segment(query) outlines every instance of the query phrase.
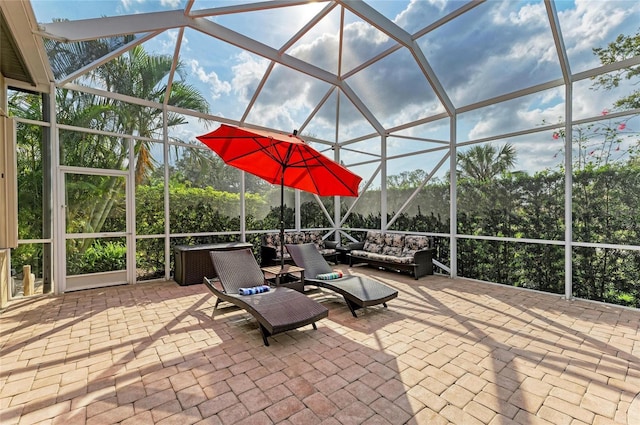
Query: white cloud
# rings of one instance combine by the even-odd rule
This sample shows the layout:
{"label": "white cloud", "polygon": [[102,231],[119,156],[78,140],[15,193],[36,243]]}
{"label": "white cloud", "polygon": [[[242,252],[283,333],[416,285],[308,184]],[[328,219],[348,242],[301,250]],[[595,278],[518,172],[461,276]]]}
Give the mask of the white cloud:
{"label": "white cloud", "polygon": [[231,85],[229,82],[221,80],[214,71],[207,73],[197,60],[193,59],[188,62],[191,68],[191,71],[195,74],[200,81],[206,83],[210,90],[212,98],[215,99],[219,98],[222,94],[228,94],[231,90]]}
{"label": "white cloud", "polygon": [[173,8],[177,8],[180,6],[181,2],[181,0],[161,0],[161,5],[163,6],[167,6]]}
{"label": "white cloud", "polygon": [[337,34],[324,33],[313,40],[309,43],[296,45],[289,53],[293,56],[333,73],[337,73],[338,53],[339,40]]}
{"label": "white cloud", "polygon": [[141,4],[145,2],[145,0],[120,0],[121,5],[125,11],[128,11],[132,9],[133,6],[134,8],[134,3],[137,4]]}
{"label": "white cloud", "polygon": [[[168,30],[166,33],[166,37],[159,37],[160,43],[160,52],[164,54],[168,54],[172,55],[174,54],[179,32],[178,30]],[[188,43],[186,36],[183,36],[182,43],[182,48],[183,50]]]}
{"label": "white cloud", "polygon": [[420,29],[456,8],[459,7],[459,3],[454,1],[436,0],[411,0],[406,9],[397,15],[394,22],[407,31],[412,32]]}
{"label": "white cloud", "polygon": [[[426,37],[420,44],[447,93],[458,107],[563,77],[543,2],[532,4],[507,1],[493,1],[481,5]],[[407,72],[417,68],[414,58],[408,54],[393,54],[393,60],[383,60],[361,73],[364,77],[345,80],[388,127],[440,112],[444,109],[430,90],[420,89],[429,84],[420,72]],[[500,107],[483,111],[483,119],[474,125],[465,136],[473,139],[506,132],[517,123],[517,129],[534,128],[544,121],[554,122],[564,114],[563,88],[540,94],[537,98],[541,106],[532,106],[528,99],[510,104],[508,108]],[[301,87],[291,82],[288,73],[274,74],[269,79],[270,90],[264,90],[260,98],[261,120],[292,120],[293,113],[282,107],[298,108],[313,100],[303,98],[318,88]],[[383,46],[388,47],[393,42],[383,33],[362,21],[345,26],[343,67],[349,69],[367,60]],[[611,26],[610,32],[616,31],[622,21],[619,7],[592,1],[587,4],[579,1],[576,8],[563,11],[563,33],[569,17],[580,26],[600,27],[604,24]],[[297,45],[290,53],[296,57],[329,70],[337,69],[338,53],[338,34],[325,32],[314,39]],[[437,1],[412,1],[396,20],[404,27],[415,25],[407,20],[423,17],[422,26],[435,16],[450,12],[453,5]],[[262,70],[235,66],[234,90],[248,99],[261,77]],[[588,108],[592,111],[599,110],[602,100],[592,102],[578,94],[574,99],[584,104],[573,106],[578,110]],[[590,48],[603,44],[587,35],[588,54],[592,55]],[[316,117],[330,123],[336,117],[326,108],[327,116]],[[574,50],[579,42],[568,37],[567,47]],[[344,120],[340,129],[348,127],[350,120]],[[588,33],[598,34],[597,29]],[[593,21],[599,16],[600,22]]]}
{"label": "white cloud", "polygon": [[[629,34],[637,29],[637,21],[633,22],[629,17],[640,13],[640,2],[634,1],[600,1],[576,0],[576,9],[569,9],[559,13],[562,32],[572,64],[572,70],[584,70],[587,65],[594,66],[598,64],[592,53],[592,47],[603,47],[621,33]],[[631,24],[631,28],[625,28],[622,23]]]}
{"label": "white cloud", "polygon": [[460,133],[460,140],[472,140],[485,138],[501,134],[540,127],[545,123],[555,123],[564,118],[563,88],[558,88],[538,94],[492,106],[466,114],[461,117],[462,122],[472,124],[467,134]]}
{"label": "white cloud", "polygon": [[233,77],[231,81],[231,86],[234,94],[239,97],[248,102],[253,95],[268,65],[268,60],[258,58],[246,52],[242,52],[235,57],[235,65],[232,66],[232,71]]}
{"label": "white cloud", "polygon": [[[134,4],[142,4],[147,3],[147,0],[120,0],[121,5],[125,11],[130,11]],[[160,5],[163,7],[177,9],[181,4],[181,0],[160,0]]]}

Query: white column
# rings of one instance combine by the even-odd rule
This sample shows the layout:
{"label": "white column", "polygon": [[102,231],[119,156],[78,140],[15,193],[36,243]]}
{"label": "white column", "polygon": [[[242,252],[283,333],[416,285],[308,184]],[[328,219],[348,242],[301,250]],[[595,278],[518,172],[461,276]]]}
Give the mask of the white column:
{"label": "white column", "polygon": [[52,83],[50,86],[49,105],[50,113],[50,137],[51,147],[52,187],[53,213],[52,211],[53,230],[52,234],[53,240],[53,293],[58,294],[65,292],[66,288],[66,230],[65,226],[66,218],[66,205],[64,204],[65,186],[65,179],[63,174],[60,169],[60,152],[59,133],[57,123],[56,86]]}
{"label": "white column", "polygon": [[387,154],[386,143],[387,135],[383,134],[381,137],[381,193],[381,229],[383,232],[387,230],[387,184],[386,186],[387,178]]}
{"label": "white column", "polygon": [[572,223],[572,128],[572,83],[566,84],[565,103],[565,161],[565,215],[564,219],[565,223],[565,299],[572,299],[572,244],[573,240]]}
{"label": "white column", "polygon": [[457,176],[456,172],[457,164],[457,114],[453,114],[450,119],[450,271],[450,277],[453,278],[457,277]]}

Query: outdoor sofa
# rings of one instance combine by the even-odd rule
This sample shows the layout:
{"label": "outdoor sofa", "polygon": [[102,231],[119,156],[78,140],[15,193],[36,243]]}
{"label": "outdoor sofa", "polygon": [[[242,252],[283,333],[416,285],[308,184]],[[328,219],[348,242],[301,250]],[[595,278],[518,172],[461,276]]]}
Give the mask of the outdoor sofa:
{"label": "outdoor sofa", "polygon": [[[323,240],[321,231],[301,231],[299,232],[285,232],[284,244],[297,244],[310,243],[314,244],[323,257],[329,262],[337,263],[338,253],[336,249],[337,243],[333,241]],[[267,233],[262,236],[260,254],[262,267],[280,264],[280,254],[281,250],[280,243],[280,232]],[[291,258],[288,252],[284,249],[284,257],[285,263],[292,263]]]}
{"label": "outdoor sofa", "polygon": [[265,346],[270,346],[267,337],[311,324],[313,329],[317,329],[315,322],[324,318],[328,317],[328,309],[316,301],[297,291],[283,286],[269,287],[267,291],[248,295],[241,295],[240,292],[249,292],[256,287],[265,290],[268,284],[251,250],[246,249],[231,251],[210,251],[211,260],[218,276],[220,281],[214,281],[204,276],[203,283],[217,298],[212,317],[215,313],[220,301],[227,301],[248,312],[257,320]]}
{"label": "outdoor sofa", "polygon": [[387,308],[386,302],[398,296],[398,291],[371,278],[349,275],[339,277],[330,275],[335,275],[332,268],[326,261],[313,244],[287,244],[286,247],[296,265],[305,269],[305,284],[311,284],[337,293],[342,295],[353,316],[357,317],[356,310],[365,307],[381,304]]}
{"label": "outdoor sofa", "polygon": [[417,279],[423,276],[433,274],[433,267],[432,260],[434,248],[434,242],[432,238],[426,236],[395,233],[385,233],[377,231],[368,231],[365,241],[348,244],[350,251],[347,255],[350,266],[360,263],[366,263],[370,266],[392,270],[409,272]]}

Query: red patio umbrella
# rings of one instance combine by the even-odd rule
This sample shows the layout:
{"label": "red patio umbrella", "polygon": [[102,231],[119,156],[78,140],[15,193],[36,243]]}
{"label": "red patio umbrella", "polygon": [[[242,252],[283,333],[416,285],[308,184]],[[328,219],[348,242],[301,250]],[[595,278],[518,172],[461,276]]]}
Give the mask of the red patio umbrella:
{"label": "red patio umbrella", "polygon": [[323,196],[358,196],[358,189],[361,178],[341,165],[318,152],[297,136],[297,132],[287,135],[274,132],[241,128],[223,124],[211,133],[196,137],[218,154],[225,163],[255,175],[273,184],[281,184],[280,236],[281,240],[281,265],[284,265],[283,253],[284,239],[284,186],[295,188]]}

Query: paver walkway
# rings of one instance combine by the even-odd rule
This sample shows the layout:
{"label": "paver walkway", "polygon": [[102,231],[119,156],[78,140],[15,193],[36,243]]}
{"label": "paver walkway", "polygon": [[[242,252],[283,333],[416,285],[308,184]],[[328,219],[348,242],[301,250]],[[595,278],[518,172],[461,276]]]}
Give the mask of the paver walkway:
{"label": "paver walkway", "polygon": [[265,348],[254,320],[241,310],[226,307],[210,320],[215,300],[202,285],[183,287],[171,282],[141,284],[14,301],[0,316],[0,423],[7,424],[276,424],[604,424],[640,425],[640,311],[578,301],[502,286],[430,276],[416,281],[407,276],[365,268],[351,268],[351,272],[374,275],[400,291],[400,297],[388,303],[390,308],[370,307],[354,319],[345,305],[328,291],[310,294],[330,308],[330,317],[319,322],[317,332],[307,327],[270,338],[271,346]]}

